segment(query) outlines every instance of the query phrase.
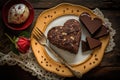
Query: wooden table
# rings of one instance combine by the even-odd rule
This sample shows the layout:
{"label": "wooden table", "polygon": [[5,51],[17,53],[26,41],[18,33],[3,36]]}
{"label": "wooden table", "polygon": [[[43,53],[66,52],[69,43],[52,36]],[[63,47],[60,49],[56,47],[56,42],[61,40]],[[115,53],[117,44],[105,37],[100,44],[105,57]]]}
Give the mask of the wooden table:
{"label": "wooden table", "polygon": [[[41,12],[54,6],[55,6],[60,3],[64,2],[76,4],[85,6],[91,9],[98,8],[102,11],[105,16],[106,17],[112,22],[112,26],[116,31],[117,32],[114,38],[116,45],[113,51],[110,52],[105,54],[101,63],[96,67],[84,75],[83,74],[83,78],[81,80],[95,80],[93,79],[102,80],[108,79],[111,80],[119,80],[120,78],[120,1],[116,0],[27,0],[30,1],[34,8],[35,12],[35,17],[33,22],[31,26],[27,30],[31,31],[32,27],[33,27],[36,20],[36,19]],[[13,66],[3,65],[5,66],[0,66],[0,79],[5,80],[38,80],[38,78],[37,77],[33,77],[30,72],[25,72],[24,70],[17,66],[18,65]],[[0,51],[5,53],[6,55],[10,50],[10,46],[7,44],[10,44],[10,41],[2,34],[5,32],[6,32],[12,35],[15,34],[15,35],[20,32],[16,32],[12,33],[12,31],[6,28],[3,22],[1,16],[1,12],[0,14],[0,44],[4,44],[4,46],[2,45],[0,45]],[[0,13],[2,9],[2,7],[7,0],[1,0],[0,3]],[[65,78],[65,80],[80,80],[74,77],[73,77],[71,78]]]}

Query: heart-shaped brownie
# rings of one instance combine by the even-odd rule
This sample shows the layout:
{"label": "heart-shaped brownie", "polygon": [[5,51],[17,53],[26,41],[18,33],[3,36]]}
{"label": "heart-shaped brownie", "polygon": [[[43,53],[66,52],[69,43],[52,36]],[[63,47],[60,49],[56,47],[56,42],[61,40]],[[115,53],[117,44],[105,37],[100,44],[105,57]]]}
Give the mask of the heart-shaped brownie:
{"label": "heart-shaped brownie", "polygon": [[102,20],[99,18],[94,18],[93,20],[89,14],[84,12],[84,13],[81,14],[79,18],[79,19],[84,25],[88,31],[91,35],[95,35],[94,34],[97,30],[101,28],[102,24]]}
{"label": "heart-shaped brownie", "polygon": [[81,37],[81,30],[80,23],[76,20],[74,19],[70,19],[66,21],[63,26],[58,26],[54,27],[48,31],[48,34],[47,34],[49,42],[56,46],[57,47],[68,51],[72,53],[77,53],[79,48],[79,45]]}

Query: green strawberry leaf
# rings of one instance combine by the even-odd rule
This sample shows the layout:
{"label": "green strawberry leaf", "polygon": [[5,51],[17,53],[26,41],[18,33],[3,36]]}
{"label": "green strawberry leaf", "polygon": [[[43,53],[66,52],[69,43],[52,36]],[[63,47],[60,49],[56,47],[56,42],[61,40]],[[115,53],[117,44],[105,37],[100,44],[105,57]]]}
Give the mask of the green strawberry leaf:
{"label": "green strawberry leaf", "polygon": [[30,37],[29,32],[24,31],[20,33],[19,36],[23,36],[29,38]]}

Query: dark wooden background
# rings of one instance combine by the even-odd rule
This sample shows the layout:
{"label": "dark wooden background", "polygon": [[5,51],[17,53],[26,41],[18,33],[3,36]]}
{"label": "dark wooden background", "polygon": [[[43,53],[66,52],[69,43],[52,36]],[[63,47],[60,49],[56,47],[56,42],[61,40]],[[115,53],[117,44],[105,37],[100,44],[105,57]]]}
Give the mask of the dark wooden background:
{"label": "dark wooden background", "polygon": [[[31,31],[34,24],[36,20],[36,19],[41,12],[52,7],[56,6],[57,4],[65,2],[70,3],[81,5],[82,5],[91,9],[99,8],[103,13],[110,21],[112,23],[112,27],[116,30],[116,36],[115,34],[114,38],[116,45],[114,48],[114,50],[108,53],[105,53],[105,54],[101,63],[96,67],[84,75],[82,79],[78,79],[74,77],[70,78],[65,78],[65,80],[103,80],[107,79],[112,80],[120,80],[120,0],[27,0],[30,1],[34,8],[35,12],[35,17],[33,22],[30,28],[26,29],[27,31]],[[37,77],[33,77],[31,73],[25,71],[16,65],[14,66],[8,66],[6,63],[4,66],[0,66],[0,80],[38,80],[38,78]],[[20,32],[14,32],[8,29],[7,29],[2,20],[1,14],[2,8],[2,7],[7,0],[0,0],[0,51],[5,53],[6,55],[10,50],[10,45],[7,45],[11,43],[10,42],[4,35],[5,32],[9,33],[11,35],[18,35],[16,34]]]}

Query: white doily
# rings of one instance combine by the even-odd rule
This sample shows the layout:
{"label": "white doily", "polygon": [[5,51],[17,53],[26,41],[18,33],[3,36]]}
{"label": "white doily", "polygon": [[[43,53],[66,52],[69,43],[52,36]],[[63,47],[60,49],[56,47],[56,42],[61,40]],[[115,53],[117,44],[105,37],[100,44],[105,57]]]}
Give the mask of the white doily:
{"label": "white doily", "polygon": [[[0,65],[4,65],[6,63],[9,65],[16,65],[16,64],[20,66],[20,67],[26,71],[27,71],[31,72],[33,76],[37,76],[40,80],[60,80],[64,79],[64,78],[57,75],[53,73],[47,71],[42,68],[37,62],[32,52],[30,52],[26,54],[22,54],[18,56],[16,55],[11,51],[7,54],[4,54],[0,52]],[[97,15],[102,18],[105,23],[104,25],[108,26],[108,27],[110,30],[110,41],[108,47],[107,47],[105,52],[108,52],[113,50],[113,48],[115,45],[113,37],[114,36],[116,32],[111,26],[112,25],[107,18],[104,18],[104,16],[102,12],[97,8],[92,11]]]}
{"label": "white doily", "polygon": [[0,52],[0,65],[4,65],[6,63],[9,65],[16,65],[16,64],[26,71],[27,71],[31,72],[33,76],[37,76],[40,80],[63,80],[63,78],[53,73],[47,71],[42,68],[37,62],[32,52],[26,53],[28,54],[23,54],[19,55],[19,56],[15,54],[11,51],[6,55]]}

